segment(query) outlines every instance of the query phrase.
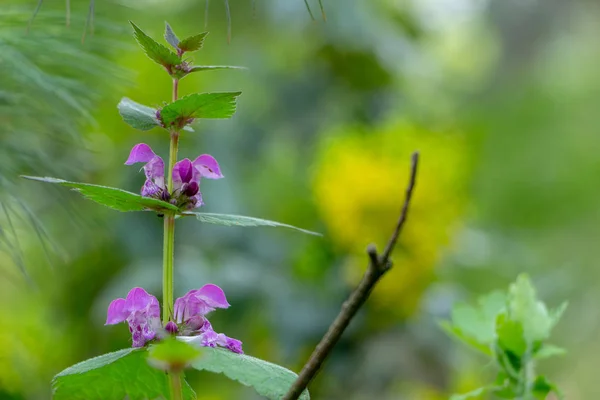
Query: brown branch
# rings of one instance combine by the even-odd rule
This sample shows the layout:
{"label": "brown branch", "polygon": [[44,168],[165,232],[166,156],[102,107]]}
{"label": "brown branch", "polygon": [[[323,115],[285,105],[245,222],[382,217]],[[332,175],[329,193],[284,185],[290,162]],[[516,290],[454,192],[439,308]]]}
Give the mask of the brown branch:
{"label": "brown branch", "polygon": [[357,312],[364,303],[379,280],[392,266],[391,260],[389,258],[395,246],[402,229],[406,221],[409,207],[416,181],[419,156],[418,152],[413,152],[411,159],[410,179],[408,184],[402,209],[394,231],[380,257],[374,245],[368,245],[367,252],[370,261],[367,269],[362,279],[356,288],[342,305],[340,312],[305,364],[297,379],[282,400],[297,400],[318,372],[322,364],[338,341],[345,330]]}

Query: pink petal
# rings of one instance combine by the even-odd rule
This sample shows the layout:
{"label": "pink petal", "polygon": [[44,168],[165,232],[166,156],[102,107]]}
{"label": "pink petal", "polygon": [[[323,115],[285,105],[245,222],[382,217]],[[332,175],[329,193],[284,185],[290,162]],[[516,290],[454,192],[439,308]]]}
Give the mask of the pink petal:
{"label": "pink petal", "polygon": [[145,174],[148,179],[153,179],[156,184],[160,187],[164,187],[164,163],[161,157],[155,155],[151,160],[150,159],[144,167]]}
{"label": "pink petal", "polygon": [[196,296],[200,299],[204,301],[208,306],[216,308],[227,308],[231,305],[227,301],[226,297],[223,290],[219,286],[212,284],[206,284],[201,288],[197,291]]}
{"label": "pink petal", "polygon": [[196,158],[193,162],[194,167],[200,172],[201,176],[210,179],[219,179],[224,177],[221,172],[219,165],[215,158],[208,154],[204,154]]}
{"label": "pink petal", "polygon": [[141,143],[134,146],[131,151],[129,157],[125,163],[127,165],[131,165],[135,163],[146,163],[152,160],[156,155],[152,150],[148,144]]}
{"label": "pink petal", "polygon": [[158,300],[153,296],[149,294],[142,288],[138,287],[131,289],[126,298],[125,309],[131,313],[137,311],[145,310],[148,308],[152,309],[153,313],[154,314],[159,305]]}
{"label": "pink petal", "polygon": [[120,323],[125,321],[129,313],[124,310],[126,300],[122,298],[119,298],[112,301],[109,306],[107,312],[107,317],[105,325],[111,325]]}

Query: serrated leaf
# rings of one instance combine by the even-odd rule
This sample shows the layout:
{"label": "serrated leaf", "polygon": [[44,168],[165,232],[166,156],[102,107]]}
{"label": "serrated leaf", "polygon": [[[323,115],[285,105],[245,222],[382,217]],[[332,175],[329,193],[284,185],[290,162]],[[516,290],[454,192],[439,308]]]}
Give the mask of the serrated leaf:
{"label": "serrated leaf", "polygon": [[229,66],[224,65],[220,66],[194,66],[190,67],[190,69],[188,73],[206,71],[211,70],[232,69],[243,70],[247,70],[247,68],[246,67],[236,66]]}
{"label": "serrated leaf", "polygon": [[315,232],[303,229],[290,225],[268,220],[251,217],[237,215],[213,213],[191,212],[186,212],[182,215],[193,215],[201,222],[220,225],[229,226],[252,227],[264,226],[275,227],[284,227],[293,229],[308,234],[318,236],[322,236],[322,234]]}
{"label": "serrated leaf", "polygon": [[182,128],[188,123],[190,119],[201,118],[211,118],[216,119],[232,117],[236,110],[236,99],[242,92],[224,92],[222,93],[213,93],[191,94],[163,107],[160,111],[160,119],[165,127],[173,127]]}
{"label": "serrated leaf", "polygon": [[[64,370],[54,377],[52,384],[53,400],[99,400],[118,399],[141,400],[163,398],[169,398],[169,386],[168,377],[164,372],[154,368],[147,363],[147,350],[130,348],[99,356],[79,363]],[[195,399],[195,394],[186,382],[183,389],[185,400]]]}
{"label": "serrated leaf", "polygon": [[50,177],[41,177],[23,176],[23,178],[49,183],[59,184],[63,186],[70,187],[82,194],[85,197],[97,203],[118,211],[126,212],[135,211],[145,211],[152,210],[160,213],[171,212],[178,212],[179,210],[175,205],[156,199],[141,196],[141,195],[126,191],[121,189],[85,183],[78,183]]}
{"label": "serrated leaf", "polygon": [[181,64],[181,59],[174,53],[166,47],[158,43],[153,39],[147,35],[131,21],[130,22],[134,30],[134,37],[149,58],[164,67],[170,72],[173,66]]}
{"label": "serrated leaf", "polygon": [[183,52],[188,52],[200,50],[202,48],[205,37],[208,35],[208,32],[204,32],[199,34],[188,37],[180,41],[177,47]]}
{"label": "serrated leaf", "polygon": [[[297,377],[295,373],[287,369],[275,364],[249,356],[237,354],[225,349],[206,347],[203,356],[197,361],[192,363],[192,367],[198,370],[204,370],[216,373],[222,373],[229,378],[237,381],[247,386],[253,387],[257,393],[272,400],[278,400],[283,397]],[[305,390],[300,397],[301,400],[310,400],[308,390]]]}
{"label": "serrated leaf", "polygon": [[178,48],[179,40],[169,24],[165,21],[165,32],[164,37],[167,42],[176,49]]}
{"label": "serrated leaf", "polygon": [[149,130],[160,125],[160,121],[156,117],[156,109],[151,108],[138,103],[128,98],[125,97],[121,99],[118,105],[119,114],[120,114],[125,122],[134,128],[144,131]]}

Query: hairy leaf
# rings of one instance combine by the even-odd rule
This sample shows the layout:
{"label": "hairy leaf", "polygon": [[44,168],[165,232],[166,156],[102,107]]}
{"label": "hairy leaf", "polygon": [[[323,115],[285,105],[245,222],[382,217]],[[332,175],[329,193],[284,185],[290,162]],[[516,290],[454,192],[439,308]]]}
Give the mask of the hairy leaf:
{"label": "hairy leaf", "polygon": [[153,210],[160,213],[171,212],[175,212],[180,211],[175,205],[156,199],[146,197],[120,189],[91,184],[71,182],[60,179],[48,177],[41,177],[23,176],[24,178],[48,183],[54,183],[69,187],[79,192],[85,197],[97,203],[113,209],[119,211],[127,212],[132,211],[142,211]]}
{"label": "hairy leaf", "polygon": [[138,103],[128,98],[122,98],[118,105],[119,112],[125,122],[134,128],[144,131],[149,130],[157,126],[160,126],[160,122],[156,117],[156,109],[151,108]]}
{"label": "hairy leaf", "polygon": [[199,50],[202,48],[204,40],[208,34],[208,32],[204,32],[199,34],[188,37],[180,41],[177,47],[183,52],[190,52]]}
{"label": "hairy leaf", "polygon": [[163,107],[160,111],[160,117],[163,124],[166,128],[174,126],[178,128],[182,128],[189,123],[190,119],[201,118],[211,118],[216,119],[229,118],[236,112],[236,99],[242,92],[224,92],[222,93],[213,93],[191,94]]}
{"label": "hairy leaf", "polygon": [[164,37],[167,42],[172,46],[177,49],[178,48],[179,40],[169,24],[165,21],[165,32]]}
{"label": "hairy leaf", "polygon": [[134,37],[142,48],[148,57],[157,63],[165,67],[170,72],[173,66],[181,64],[181,59],[174,53],[166,47],[158,43],[153,39],[147,35],[131,21],[130,22],[134,30]]}
{"label": "hairy leaf", "polygon": [[[192,367],[198,370],[205,370],[216,373],[222,373],[229,378],[237,381],[247,386],[253,387],[257,393],[272,400],[277,400],[283,397],[297,377],[295,373],[278,365],[246,355],[237,354],[225,349],[207,347],[204,349],[203,356],[197,361],[192,363]],[[299,398],[303,400],[311,399],[306,389]]]}
{"label": "hairy leaf", "polygon": [[190,67],[190,69],[188,73],[204,71],[211,70],[230,69],[247,70],[247,68],[246,67],[236,66],[228,66],[224,65],[222,66],[194,66]]}
{"label": "hairy leaf", "polygon": [[227,214],[208,213],[196,212],[186,212],[182,215],[193,215],[201,222],[227,226],[255,227],[258,226],[283,227],[294,229],[307,234],[319,236],[323,236],[319,233],[318,233],[303,229],[290,225],[268,220],[251,217]]}
{"label": "hairy leaf", "polygon": [[[141,400],[161,398],[170,398],[168,377],[164,372],[154,368],[147,363],[147,350],[130,348],[99,356],[79,363],[66,369],[55,376],[52,383],[53,395],[53,400],[94,400],[117,399]],[[186,382],[184,388],[184,399],[190,400],[195,398],[195,394]]]}

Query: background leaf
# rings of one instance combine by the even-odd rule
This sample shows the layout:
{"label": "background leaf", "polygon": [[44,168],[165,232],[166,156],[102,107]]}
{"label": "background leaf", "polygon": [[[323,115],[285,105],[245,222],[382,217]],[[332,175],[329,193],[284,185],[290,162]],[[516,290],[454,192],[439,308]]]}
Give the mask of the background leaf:
{"label": "background leaf", "polygon": [[495,337],[495,331],[496,315],[505,307],[506,301],[506,297],[502,292],[496,291],[479,298],[477,307],[466,304],[458,304],[453,308],[451,316],[451,325],[446,325],[445,329],[467,343],[486,354],[490,354],[490,346],[493,342]]}
{"label": "background leaf", "polygon": [[525,339],[532,342],[538,340],[544,340],[548,338],[553,325],[556,321],[556,317],[551,317],[545,305],[537,299],[536,292],[527,275],[521,273],[518,277],[515,283],[511,284],[509,288],[508,307],[509,313],[508,317],[512,320],[520,322],[522,326]]}
{"label": "background leaf", "polygon": [[236,99],[242,92],[224,92],[222,93],[213,93],[191,94],[163,107],[160,112],[160,116],[163,123],[167,128],[174,125],[181,127],[185,125],[190,118],[211,118],[216,119],[229,118],[236,112]]}
{"label": "background leaf", "polygon": [[193,212],[187,212],[182,215],[195,215],[197,219],[201,222],[227,226],[255,227],[258,226],[283,227],[294,229],[307,234],[319,236],[323,236],[319,233],[310,231],[290,225],[268,220],[251,217],[227,214]]}
{"label": "background leaf", "polygon": [[[150,366],[147,361],[147,350],[130,348],[99,356],[79,363],[66,369],[55,376],[52,383],[53,395],[53,400],[99,400],[118,399],[141,400],[161,398],[169,398],[169,388],[168,377],[164,372]],[[190,400],[196,398],[193,391],[186,382],[183,387],[185,400]]]}
{"label": "background leaf", "polygon": [[131,21],[130,22],[134,30],[134,37],[142,48],[148,57],[157,63],[163,66],[169,70],[173,66],[181,64],[180,58],[166,47],[158,43],[153,39],[147,35]]}
{"label": "background leaf", "polygon": [[156,109],[151,108],[138,103],[128,98],[124,97],[121,100],[118,105],[119,114],[120,114],[125,122],[134,128],[144,131],[149,130],[157,126],[160,126],[160,122],[156,117]]}
{"label": "background leaf", "polygon": [[121,189],[91,184],[70,182],[65,180],[48,177],[41,177],[23,176],[24,178],[48,183],[54,183],[73,188],[87,198],[97,203],[122,212],[155,210],[157,212],[176,212],[180,210],[177,207],[169,203],[156,199],[141,196],[141,195],[126,191]]}
{"label": "background leaf", "polygon": [[[284,395],[297,377],[295,373],[280,366],[250,356],[238,354],[232,352],[224,349],[206,347],[204,350],[202,358],[196,362],[192,363],[192,367],[199,370],[205,370],[217,373],[222,373],[229,378],[237,381],[247,386],[251,386],[261,395],[273,400],[278,400]],[[311,399],[307,390],[300,397],[301,400],[306,400]]]}

